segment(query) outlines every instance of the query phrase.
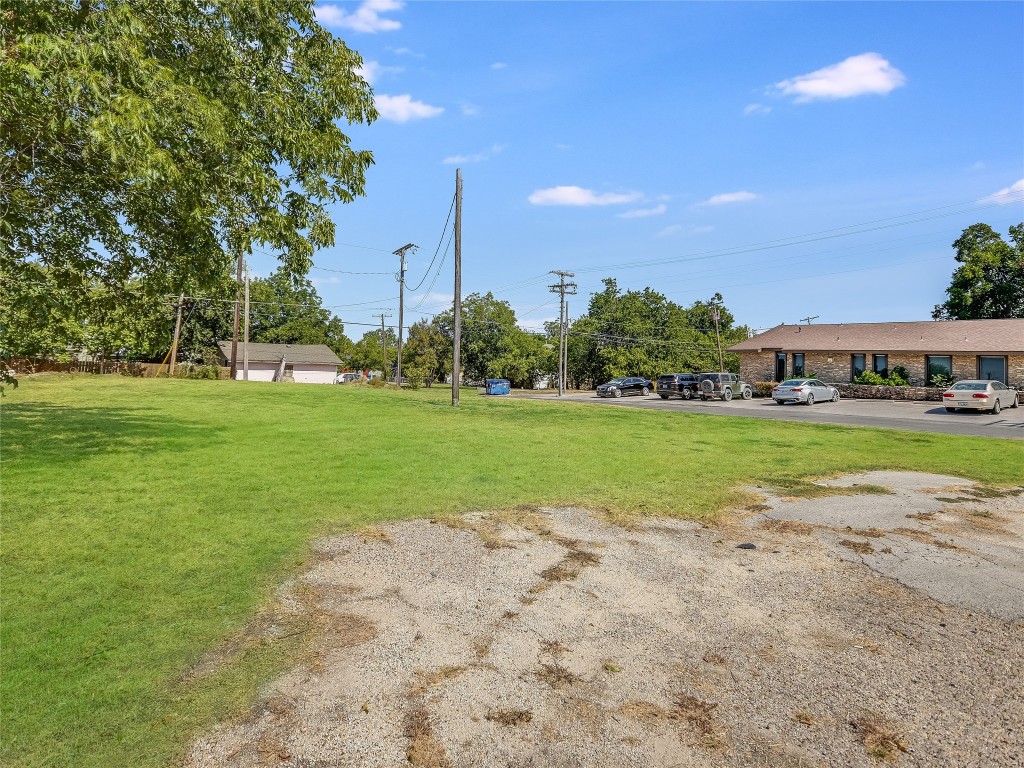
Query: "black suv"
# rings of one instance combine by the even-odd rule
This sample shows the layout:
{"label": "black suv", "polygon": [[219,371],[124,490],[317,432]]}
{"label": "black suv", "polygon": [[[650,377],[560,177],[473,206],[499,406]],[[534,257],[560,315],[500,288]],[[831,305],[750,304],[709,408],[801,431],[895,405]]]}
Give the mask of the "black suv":
{"label": "black suv", "polygon": [[739,396],[746,400],[752,399],[752,389],[750,385],[740,380],[739,375],[723,372],[703,373],[698,375],[700,383],[699,388],[699,396],[703,400],[719,397],[725,401],[731,400],[734,395]]}
{"label": "black suv", "polygon": [[672,394],[678,395],[683,399],[687,400],[699,394],[699,383],[697,374],[689,373],[672,373],[659,376],[657,380],[657,392],[662,399],[667,399]]}

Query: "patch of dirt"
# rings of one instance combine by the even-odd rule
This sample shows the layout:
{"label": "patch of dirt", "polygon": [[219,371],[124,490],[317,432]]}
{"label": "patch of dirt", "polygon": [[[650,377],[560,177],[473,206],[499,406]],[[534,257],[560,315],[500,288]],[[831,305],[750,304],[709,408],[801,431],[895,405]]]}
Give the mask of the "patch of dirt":
{"label": "patch of dirt", "polygon": [[[693,768],[848,766],[873,768],[886,761],[916,768],[940,765],[1014,766],[1022,753],[1024,630],[1024,502],[1020,494],[969,493],[973,485],[956,478],[894,473],[871,473],[832,481],[855,490],[835,494],[797,485],[800,501],[747,510],[711,528],[671,519],[624,529],[609,526],[605,515],[584,510],[524,508],[495,515],[397,523],[322,541],[308,571],[281,593],[281,607],[269,612],[211,656],[211,666],[229,663],[247,645],[278,642],[288,632],[300,631],[309,649],[289,672],[271,683],[249,713],[216,726],[189,747],[186,768],[254,768],[265,765],[458,768],[683,766]],[[971,496],[972,503],[946,504],[935,495]]]}

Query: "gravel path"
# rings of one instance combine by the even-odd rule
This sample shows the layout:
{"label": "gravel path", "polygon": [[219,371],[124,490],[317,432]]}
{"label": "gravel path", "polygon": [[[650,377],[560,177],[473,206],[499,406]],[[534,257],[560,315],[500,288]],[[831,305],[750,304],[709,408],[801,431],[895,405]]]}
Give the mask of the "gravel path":
{"label": "gravel path", "polygon": [[1024,559],[1024,495],[994,495],[956,478],[873,472],[837,484],[882,484],[894,489],[892,495],[846,495],[799,501],[767,497],[765,504],[713,529],[674,520],[652,520],[634,529],[614,528],[584,509],[543,509],[468,516],[443,522],[415,521],[321,541],[315,566],[282,592],[282,610],[313,610],[324,632],[315,659],[273,682],[251,714],[214,728],[191,747],[186,766],[453,766],[870,766],[887,759],[908,766],[1024,766]]}

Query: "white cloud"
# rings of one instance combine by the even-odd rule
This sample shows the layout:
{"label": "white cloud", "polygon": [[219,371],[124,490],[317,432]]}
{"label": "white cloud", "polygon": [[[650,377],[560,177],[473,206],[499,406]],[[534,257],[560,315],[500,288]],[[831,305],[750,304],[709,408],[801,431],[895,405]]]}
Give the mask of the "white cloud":
{"label": "white cloud", "polygon": [[318,21],[326,26],[350,29],[359,32],[372,33],[401,29],[401,23],[395,20],[382,18],[380,14],[400,10],[405,4],[399,0],[364,0],[358,8],[352,13],[345,12],[341,7],[331,4],[324,4],[315,6],[315,14]]}
{"label": "white cloud", "polygon": [[411,49],[403,47],[395,48],[388,47],[388,50],[397,55],[407,55],[412,56],[418,58],[424,58],[425,54],[417,52]]}
{"label": "white cloud", "polygon": [[679,233],[682,229],[682,225],[672,225],[663,229],[657,233],[657,237],[661,238],[668,237],[672,236]]}
{"label": "white cloud", "polygon": [[982,161],[976,161],[971,167],[972,170],[982,170],[986,168],[986,164]]}
{"label": "white cloud", "polygon": [[760,197],[756,194],[748,191],[740,191],[736,192],[717,194],[699,204],[705,206],[715,206],[734,203],[751,201]]}
{"label": "white cloud", "polygon": [[771,107],[758,103],[751,103],[744,108],[744,116],[759,115],[769,114],[772,110]]}
{"label": "white cloud", "polygon": [[386,66],[382,66],[379,62],[370,60],[364,60],[361,66],[355,70],[358,75],[369,84],[373,85],[385,74],[398,74],[404,71],[404,67]]}
{"label": "white cloud", "polygon": [[409,94],[394,96],[380,94],[375,96],[375,105],[382,119],[401,123],[416,119],[434,118],[444,112],[444,108],[429,105],[421,101],[414,101]]}
{"label": "white cloud", "polygon": [[983,201],[1003,204],[1018,203],[1024,201],[1024,179],[1021,179],[1010,186],[1002,189],[983,199]]}
{"label": "white cloud", "polygon": [[707,234],[715,230],[714,226],[699,226],[693,228],[690,233],[696,235]]}
{"label": "white cloud", "polygon": [[508,64],[504,62],[495,62],[490,65],[490,69],[497,70],[508,68]]}
{"label": "white cloud", "polygon": [[561,143],[556,143],[555,148],[561,151],[568,151],[573,149],[573,145],[569,144]]}
{"label": "white cloud", "polygon": [[645,209],[635,209],[627,211],[618,215],[618,217],[627,219],[642,218],[660,215],[665,214],[667,207],[663,202],[653,208]]}
{"label": "white cloud", "polygon": [[550,188],[537,190],[530,195],[528,199],[531,204],[538,205],[567,206],[599,206],[623,204],[634,202],[642,198],[642,194],[638,192],[622,193],[596,193],[591,190],[575,186],[558,186]]}
{"label": "white cloud", "polygon": [[458,155],[446,157],[443,161],[444,164],[450,164],[473,163],[489,160],[492,156],[499,154],[504,150],[505,145],[495,144],[488,150],[470,155]]}
{"label": "white cloud", "polygon": [[480,115],[480,109],[477,105],[467,102],[462,102],[460,106],[463,116],[474,117]]}
{"label": "white cloud", "polygon": [[878,53],[869,52],[848,58],[841,62],[804,75],[781,81],[774,88],[783,95],[794,97],[795,103],[804,103],[820,99],[843,99],[869,94],[886,94],[906,83],[906,76]]}

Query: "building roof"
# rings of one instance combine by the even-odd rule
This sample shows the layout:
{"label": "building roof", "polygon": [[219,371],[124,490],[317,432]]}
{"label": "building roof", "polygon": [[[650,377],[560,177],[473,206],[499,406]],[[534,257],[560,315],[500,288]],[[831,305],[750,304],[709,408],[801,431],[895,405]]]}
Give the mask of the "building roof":
{"label": "building roof", "polygon": [[[289,364],[307,364],[339,366],[343,362],[327,345],[274,344],[249,342],[248,347],[248,358],[250,363],[272,363],[279,364],[283,358]],[[218,346],[222,355],[226,361],[230,361],[232,341],[219,341]],[[238,350],[238,363],[241,363],[243,356],[243,344],[239,341]]]}
{"label": "building roof", "polygon": [[844,352],[913,352],[943,354],[967,353],[972,354],[1024,354],[1024,319],[989,319],[983,320],[923,321],[909,322],[796,325],[783,324],[730,347],[729,352],[791,351],[796,352],[819,351]]}

